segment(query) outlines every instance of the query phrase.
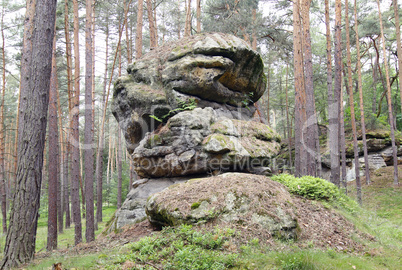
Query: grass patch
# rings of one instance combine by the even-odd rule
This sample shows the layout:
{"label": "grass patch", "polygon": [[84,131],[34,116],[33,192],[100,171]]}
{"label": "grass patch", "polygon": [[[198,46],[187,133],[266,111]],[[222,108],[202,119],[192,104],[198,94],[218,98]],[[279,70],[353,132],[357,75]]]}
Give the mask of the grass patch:
{"label": "grass patch", "polygon": [[122,264],[130,262],[140,268],[133,268],[135,269],[152,269],[152,265],[166,269],[226,269],[234,266],[238,256],[236,253],[225,252],[230,240],[235,231],[228,229],[222,230],[218,228],[211,232],[195,230],[191,225],[182,225],[177,228],[165,228],[161,233],[148,237],[143,238],[139,241],[129,245],[129,252],[124,255],[118,256],[108,263],[102,266],[106,269],[122,269]]}

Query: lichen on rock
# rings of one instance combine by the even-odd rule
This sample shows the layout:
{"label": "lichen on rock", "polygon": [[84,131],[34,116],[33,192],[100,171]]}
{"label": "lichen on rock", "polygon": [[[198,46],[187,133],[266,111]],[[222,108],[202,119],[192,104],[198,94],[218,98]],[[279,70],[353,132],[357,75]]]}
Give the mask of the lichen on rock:
{"label": "lichen on rock", "polygon": [[[148,200],[146,206],[146,212],[150,221],[157,226],[174,226],[182,224],[198,224],[217,220],[222,223],[245,227],[250,226],[260,226],[262,231],[278,238],[285,239],[297,239],[299,231],[296,213],[292,205],[292,198],[286,188],[281,184],[273,181],[266,177],[248,174],[236,173],[226,173],[219,176],[192,180],[171,187],[153,195]],[[180,196],[180,201],[176,198]]]}

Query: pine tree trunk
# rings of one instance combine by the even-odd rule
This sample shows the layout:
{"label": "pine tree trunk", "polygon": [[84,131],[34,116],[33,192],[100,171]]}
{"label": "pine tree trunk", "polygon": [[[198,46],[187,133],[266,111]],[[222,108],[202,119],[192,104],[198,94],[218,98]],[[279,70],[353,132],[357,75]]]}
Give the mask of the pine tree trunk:
{"label": "pine tree trunk", "polygon": [[256,31],[257,33],[256,26],[256,19],[257,9],[255,8],[253,8],[252,13],[253,24],[252,41],[252,48],[253,50],[257,50],[257,35]]}
{"label": "pine tree trunk", "polygon": [[49,130],[48,134],[49,140],[49,164],[48,207],[48,227],[47,250],[50,251],[57,249],[57,231],[58,227],[57,222],[58,210],[57,212],[58,196],[59,170],[58,171],[59,161],[59,154],[57,112],[57,80],[56,57],[56,39],[55,37],[53,42],[52,65],[52,70],[50,82],[49,101]]}
{"label": "pine tree trunk", "polygon": [[0,186],[1,204],[2,220],[2,224],[3,234],[7,234],[7,191],[6,187],[5,166],[5,145],[4,140],[5,136],[4,123],[5,114],[4,116],[4,108],[6,85],[6,69],[5,46],[4,23],[5,8],[3,4],[3,8],[1,18],[1,25],[2,47],[2,59],[3,63],[2,78],[2,95],[0,113]]}
{"label": "pine tree trunk", "polygon": [[[343,93],[341,92],[339,96],[340,104],[340,121],[339,126],[340,124],[340,129],[339,138],[341,155],[342,171],[342,176],[341,181],[345,190],[345,194],[347,194],[347,186],[346,173],[347,175],[346,166],[346,158],[345,139],[344,118],[344,114],[343,97]],[[342,90],[342,85],[341,88]]]}
{"label": "pine tree trunk", "polygon": [[359,96],[360,112],[361,124],[363,144],[365,167],[366,184],[370,184],[370,175],[368,158],[367,141],[366,136],[365,117],[364,112],[363,95],[362,84],[361,63],[360,48],[358,28],[357,5],[357,1],[355,0],[354,5],[355,28],[356,37],[357,63],[358,82]]}
{"label": "pine tree trunk", "polygon": [[267,108],[267,125],[270,126],[271,126],[270,123],[270,75],[271,69],[270,60],[268,59],[267,76]]}
{"label": "pine tree trunk", "polygon": [[352,79],[351,58],[350,45],[350,38],[349,23],[348,0],[345,0],[345,20],[346,38],[347,62],[348,80],[349,98],[349,102],[351,117],[351,121],[353,136],[354,159],[355,165],[357,197],[359,204],[362,204],[361,186],[360,175],[360,170],[359,157],[358,148],[357,135],[355,115],[354,104],[353,90]]}
{"label": "pine tree trunk", "polygon": [[339,187],[340,185],[340,173],[339,140],[339,107],[340,109],[339,99],[334,98],[332,83],[332,70],[331,47],[330,22],[329,9],[329,0],[325,0],[325,14],[326,30],[327,52],[327,77],[328,99],[329,130],[328,139],[329,148],[330,152],[331,168],[331,172],[330,181]]}
{"label": "pine tree trunk", "polygon": [[197,7],[196,11],[197,15],[197,33],[201,33],[201,0],[197,0]]}
{"label": "pine tree trunk", "polygon": [[74,62],[75,66],[74,71],[74,82],[75,86],[73,99],[72,130],[71,138],[72,146],[71,144],[72,149],[71,180],[71,196],[73,220],[75,227],[75,246],[82,242],[82,228],[81,221],[80,198],[79,194],[80,176],[80,160],[79,137],[79,106],[80,84],[80,75],[79,52],[79,28],[78,5],[78,0],[73,0],[74,14]]}
{"label": "pine tree trunk", "polygon": [[[67,150],[63,134],[62,115],[59,91],[58,87],[56,88],[57,101],[58,124],[60,128],[59,133],[59,143],[61,151],[59,155],[59,174],[58,197],[58,206],[57,204],[58,210],[58,232],[63,234],[63,221],[65,209],[65,198],[64,189],[66,180],[64,170],[65,168],[64,163],[66,162],[65,157],[65,153]],[[57,76],[56,79],[57,83],[56,86],[58,86]]]}
{"label": "pine tree trunk", "polygon": [[92,97],[93,93],[92,89],[93,75],[93,55],[92,48],[93,50],[92,29],[92,20],[93,13],[92,0],[86,0],[86,17],[85,38],[86,42],[85,51],[86,68],[85,69],[85,125],[84,130],[85,158],[84,162],[85,166],[85,193],[86,215],[86,231],[85,235],[87,243],[95,240],[94,219],[94,194],[93,190],[94,178],[94,153],[93,147],[94,143],[93,118],[93,99]]}
{"label": "pine tree trunk", "polygon": [[120,209],[122,204],[122,151],[121,132],[119,125],[118,127],[118,135],[117,133],[118,138],[117,157],[117,164],[118,176],[117,195],[117,209]]}
{"label": "pine tree trunk", "polygon": [[[70,24],[69,19],[69,9],[68,5],[69,1],[65,0],[65,16],[64,21],[65,29],[66,51],[66,59],[67,63],[66,67],[67,71],[67,87],[68,101],[69,115],[72,115],[73,103],[73,87],[72,83],[73,79],[72,72],[72,51],[70,37],[70,32],[69,28]],[[66,221],[65,228],[69,228],[71,224],[70,211],[70,204],[69,177],[69,160],[72,156],[72,146],[70,143],[70,141],[72,134],[71,132],[67,132],[65,143],[65,147],[66,151],[64,154],[64,177],[65,181],[64,186],[64,210],[66,214]],[[72,126],[73,122],[72,119],[68,119],[69,121],[69,129],[72,130]]]}
{"label": "pine tree trunk", "polygon": [[313,74],[312,51],[311,45],[310,22],[309,13],[311,0],[303,0],[301,9],[302,15],[302,21],[303,35],[304,39],[302,43],[303,44],[304,58],[304,71],[305,81],[306,103],[306,120],[307,140],[307,145],[308,149],[307,154],[307,174],[313,176],[318,176],[318,171],[320,171],[320,154],[318,132],[317,116],[316,115],[314,91]]}
{"label": "pine tree trunk", "polygon": [[[32,260],[35,252],[35,243],[39,213],[40,193],[42,181],[43,153],[46,133],[47,115],[49,96],[52,52],[56,12],[56,0],[43,0],[36,3],[34,10],[30,10],[32,1],[27,3],[27,15],[24,27],[24,47],[28,45],[31,56],[23,55],[21,73],[21,96],[25,99],[21,105],[20,124],[24,127],[20,130],[18,146],[17,185],[10,214],[10,221],[5,244],[4,256],[0,265],[0,269],[7,269]],[[30,13],[35,15],[30,17]]]}
{"label": "pine tree trunk", "polygon": [[191,27],[192,29],[191,20],[191,0],[186,0],[188,1],[188,5],[186,5],[186,14],[185,27],[185,31],[184,36],[190,36],[191,34]]}
{"label": "pine tree trunk", "polygon": [[152,4],[151,0],[146,0],[148,17],[149,24],[150,38],[150,48],[151,50],[157,47],[156,32],[153,15]]}
{"label": "pine tree trunk", "polygon": [[141,58],[142,54],[142,36],[143,18],[143,0],[138,0],[137,22],[136,39],[135,50],[136,48],[136,59],[137,59]]}
{"label": "pine tree trunk", "polygon": [[387,96],[388,105],[389,119],[391,134],[391,141],[393,153],[394,175],[394,183],[395,185],[399,185],[398,174],[398,169],[397,150],[395,141],[394,120],[392,109],[391,94],[391,89],[389,77],[389,72],[387,62],[385,41],[381,10],[380,8],[380,4],[379,0],[377,0],[379,16],[380,27],[381,31],[381,36],[383,53],[383,57],[384,63],[386,76]]}
{"label": "pine tree trunk", "polygon": [[402,109],[402,50],[401,39],[400,26],[399,11],[398,2],[397,0],[393,0],[393,6],[394,10],[396,34],[397,46],[398,65],[399,85],[400,93],[401,111]]}
{"label": "pine tree trunk", "polygon": [[289,119],[289,113],[288,94],[288,78],[289,68],[289,64],[287,64],[286,67],[286,79],[285,84],[286,102],[286,118],[288,137],[288,146],[289,164],[289,171],[292,172],[292,149],[291,144],[292,146],[291,133],[291,127]]}
{"label": "pine tree trunk", "polygon": [[306,100],[304,82],[303,66],[302,43],[302,31],[300,13],[300,2],[298,1],[293,2],[293,33],[294,69],[295,91],[295,175],[298,176],[306,175],[307,159],[307,155],[305,147],[303,143],[304,139],[303,129],[303,125],[306,121]]}
{"label": "pine tree trunk", "polygon": [[[96,167],[97,189],[97,207],[96,218],[97,222],[102,222],[103,218],[102,211],[103,193],[102,195],[103,185],[103,162],[104,140],[104,133],[105,117],[102,117],[101,128],[99,134],[99,140],[97,156],[96,163]],[[106,47],[105,56],[105,62],[104,81],[102,97],[102,113],[105,106],[106,91],[107,83],[108,59],[108,51],[109,43],[108,45],[109,35],[109,23],[107,18],[106,21],[106,33],[105,43],[106,41],[105,49]]]}

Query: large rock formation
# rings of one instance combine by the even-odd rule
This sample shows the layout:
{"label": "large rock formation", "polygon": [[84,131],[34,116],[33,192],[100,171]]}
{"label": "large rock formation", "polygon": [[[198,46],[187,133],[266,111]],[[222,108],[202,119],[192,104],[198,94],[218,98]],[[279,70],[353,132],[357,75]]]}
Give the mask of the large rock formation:
{"label": "large rock formation", "polygon": [[137,144],[144,136],[146,132],[154,130],[160,123],[153,120],[156,118],[166,122],[171,116],[185,108],[187,104],[193,104],[198,107],[210,107],[216,110],[220,116],[226,116],[230,118],[250,120],[255,110],[253,104],[262,96],[266,85],[262,60],[259,54],[250,48],[246,42],[234,36],[220,33],[202,34],[185,38],[173,43],[157,48],[132,64],[127,69],[128,75],[118,79],[115,85],[112,106],[113,113],[119,122],[129,146],[129,151],[132,152]]}
{"label": "large rock formation", "polygon": [[250,48],[246,42],[234,36],[218,33],[192,36],[156,49],[129,66],[127,75],[118,79],[115,85],[112,106],[112,110],[123,131],[137,174],[147,179],[136,183],[136,187],[131,191],[116,218],[115,227],[143,219],[145,215],[145,203],[148,196],[172,184],[184,181],[197,175],[206,176],[226,172],[243,172],[259,174],[270,174],[271,159],[280,151],[280,136],[263,123],[252,121],[255,110],[254,103],[261,97],[265,89],[265,79],[262,60],[259,54]]}

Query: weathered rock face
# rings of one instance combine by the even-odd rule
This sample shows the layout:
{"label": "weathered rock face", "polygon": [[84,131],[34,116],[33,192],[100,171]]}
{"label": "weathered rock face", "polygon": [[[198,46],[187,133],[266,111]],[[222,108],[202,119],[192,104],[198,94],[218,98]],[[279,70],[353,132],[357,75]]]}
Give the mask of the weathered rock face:
{"label": "weathered rock face", "polygon": [[154,120],[154,117],[166,122],[178,109],[182,109],[185,104],[191,103],[198,107],[212,107],[222,116],[238,119],[250,119],[255,111],[253,103],[259,99],[265,90],[265,77],[263,71],[263,63],[259,54],[251,49],[246,42],[234,36],[220,33],[193,35],[192,36],[156,49],[135,62],[128,67],[128,75],[120,78],[115,84],[112,106],[112,110],[125,134],[125,138],[129,145],[129,152],[133,151],[136,145],[144,136],[146,132],[154,130],[158,124]]}
{"label": "weathered rock face", "polygon": [[194,179],[182,184],[174,185],[162,191],[151,196],[148,200],[146,206],[146,211],[150,221],[157,226],[173,226],[183,224],[195,224],[209,222],[216,219],[227,224],[244,227],[259,226],[262,230],[278,238],[291,239],[296,239],[298,234],[298,224],[295,209],[292,205],[292,199],[288,191],[282,184],[275,182],[264,176],[240,173],[226,173],[219,176],[199,179]]}
{"label": "weathered rock face", "polygon": [[223,118],[219,118],[217,112],[208,107],[203,109],[197,108],[191,111],[182,112],[170,118],[166,125],[159,130],[146,135],[132,155],[137,173],[143,177],[170,177],[186,175],[212,173],[216,171],[244,171],[248,172],[261,171],[270,164],[271,158],[278,154],[280,147],[280,136],[265,125],[257,122]]}
{"label": "weathered rock face", "polygon": [[[119,228],[127,224],[138,222],[145,217],[145,202],[147,197],[175,183],[187,180],[196,175],[201,177],[229,171],[262,174],[269,174],[271,158],[280,151],[280,136],[263,123],[252,121],[255,110],[254,104],[262,95],[265,89],[265,77],[263,73],[263,63],[259,54],[251,49],[243,40],[227,34],[214,33],[191,36],[152,51],[128,67],[128,75],[118,79],[115,85],[112,106],[113,113],[122,128],[138,176],[146,178],[131,190],[121,209],[116,214],[114,228]],[[272,212],[279,216],[284,214],[281,226],[294,226],[291,216],[278,209]],[[270,225],[271,219],[258,214],[249,217]],[[239,204],[232,191],[225,200],[234,200],[233,203]]]}
{"label": "weathered rock face", "polygon": [[139,222],[143,220],[147,217],[145,211],[145,207],[147,199],[149,196],[166,188],[174,184],[182,183],[188,180],[187,178],[178,178],[150,179],[145,178],[137,181],[133,183],[133,187],[130,191],[121,207],[117,212],[113,223],[110,227],[110,230],[114,230],[122,227],[129,224],[133,224]]}

